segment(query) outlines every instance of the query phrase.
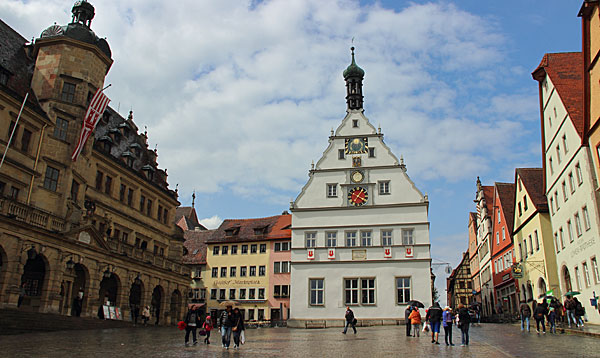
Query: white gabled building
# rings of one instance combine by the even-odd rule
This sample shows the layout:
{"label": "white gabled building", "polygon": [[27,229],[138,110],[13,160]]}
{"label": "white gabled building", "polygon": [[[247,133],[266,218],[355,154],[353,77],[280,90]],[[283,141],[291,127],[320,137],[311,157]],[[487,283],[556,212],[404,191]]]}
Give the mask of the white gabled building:
{"label": "white gabled building", "polygon": [[600,325],[600,313],[597,307],[593,307],[590,301],[594,293],[600,294],[600,278],[598,264],[600,257],[600,245],[597,198],[595,192],[595,176],[587,140],[583,140],[584,136],[582,53],[554,53],[546,54],[538,67],[533,73],[533,77],[539,82],[543,156],[545,173],[545,186],[553,232],[560,289],[563,295],[571,291],[581,292],[577,297],[586,309],[586,315],[590,322]]}
{"label": "white gabled building", "polygon": [[347,90],[347,114],[338,128],[329,138],[329,145],[321,158],[310,171],[308,181],[290,208],[292,213],[291,298],[289,327],[328,326],[339,326],[343,324],[345,307],[350,306],[359,320],[366,324],[395,324],[404,318],[404,310],[409,300],[419,300],[427,306],[432,303],[431,266],[428,212],[428,198],[419,191],[407,175],[404,163],[395,156],[384,142],[381,130],[376,129],[364,115],[362,89],[364,71],[357,66],[352,51],[352,63],[344,72]]}

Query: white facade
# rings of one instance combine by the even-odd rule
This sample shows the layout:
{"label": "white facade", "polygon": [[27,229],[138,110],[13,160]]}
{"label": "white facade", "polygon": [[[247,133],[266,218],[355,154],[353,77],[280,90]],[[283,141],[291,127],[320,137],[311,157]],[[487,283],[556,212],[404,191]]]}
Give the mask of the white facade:
{"label": "white facade", "polygon": [[597,260],[600,260],[600,247],[598,214],[594,186],[595,181],[589,147],[582,145],[582,141],[550,77],[546,75],[545,80],[541,83],[544,124],[542,128],[545,145],[546,194],[549,204],[561,293],[576,291],[582,293],[577,296],[586,309],[586,315],[590,322],[600,325],[600,314],[589,304],[594,292],[600,293],[600,280]]}
{"label": "white facade", "polygon": [[486,199],[484,192],[484,188],[478,178],[477,183],[477,192],[475,201],[477,208],[477,253],[480,267],[479,276],[479,280],[481,287],[482,316],[490,316],[492,313],[494,284],[492,280],[491,251],[491,242],[492,224],[490,216],[492,214],[488,212],[487,200],[491,200],[491,198]]}
{"label": "white facade", "polygon": [[[288,327],[305,327],[315,322],[327,326],[343,324],[345,307],[350,306],[359,320],[377,324],[396,324],[397,320],[403,320],[407,300],[416,299],[429,306],[432,302],[431,283],[431,265],[428,216],[428,199],[415,186],[406,173],[406,167],[391,152],[383,140],[383,135],[370,124],[361,109],[349,109],[341,124],[329,139],[329,145],[321,158],[310,172],[308,181],[295,201],[291,202],[292,222],[291,309]],[[351,145],[347,151],[347,141]]]}

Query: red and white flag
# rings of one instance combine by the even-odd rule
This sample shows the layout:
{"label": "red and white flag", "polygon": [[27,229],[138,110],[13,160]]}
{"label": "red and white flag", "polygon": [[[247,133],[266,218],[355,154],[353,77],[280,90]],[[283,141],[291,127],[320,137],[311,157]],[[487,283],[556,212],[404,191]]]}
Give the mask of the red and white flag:
{"label": "red and white flag", "polygon": [[94,95],[87,110],[77,145],[72,155],[72,160],[76,161],[91,134],[95,128],[101,116],[104,112],[107,106],[110,101],[100,88]]}

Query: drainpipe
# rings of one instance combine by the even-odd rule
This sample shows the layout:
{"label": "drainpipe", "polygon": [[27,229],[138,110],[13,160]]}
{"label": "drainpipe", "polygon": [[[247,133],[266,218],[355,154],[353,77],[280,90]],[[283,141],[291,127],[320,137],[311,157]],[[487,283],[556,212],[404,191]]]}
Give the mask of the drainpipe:
{"label": "drainpipe", "polygon": [[41,131],[36,157],[33,170],[34,172],[31,177],[31,179],[28,192],[27,201],[27,206],[28,204],[29,206],[31,197],[34,181],[35,176],[35,172],[37,169],[38,164],[43,140],[45,128],[48,126],[45,123]]}

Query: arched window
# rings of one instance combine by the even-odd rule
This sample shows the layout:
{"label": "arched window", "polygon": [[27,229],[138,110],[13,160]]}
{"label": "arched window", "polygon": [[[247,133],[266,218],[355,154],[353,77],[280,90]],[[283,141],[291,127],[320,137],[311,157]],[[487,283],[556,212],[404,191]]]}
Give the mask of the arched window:
{"label": "arched window", "polygon": [[542,277],[539,278],[538,287],[538,293],[539,293],[538,297],[544,297],[547,291],[547,287],[545,281]]}
{"label": "arched window", "polygon": [[568,292],[572,291],[572,287],[570,275],[568,268],[565,266],[563,266],[563,279],[565,286],[566,291],[564,292]]}

